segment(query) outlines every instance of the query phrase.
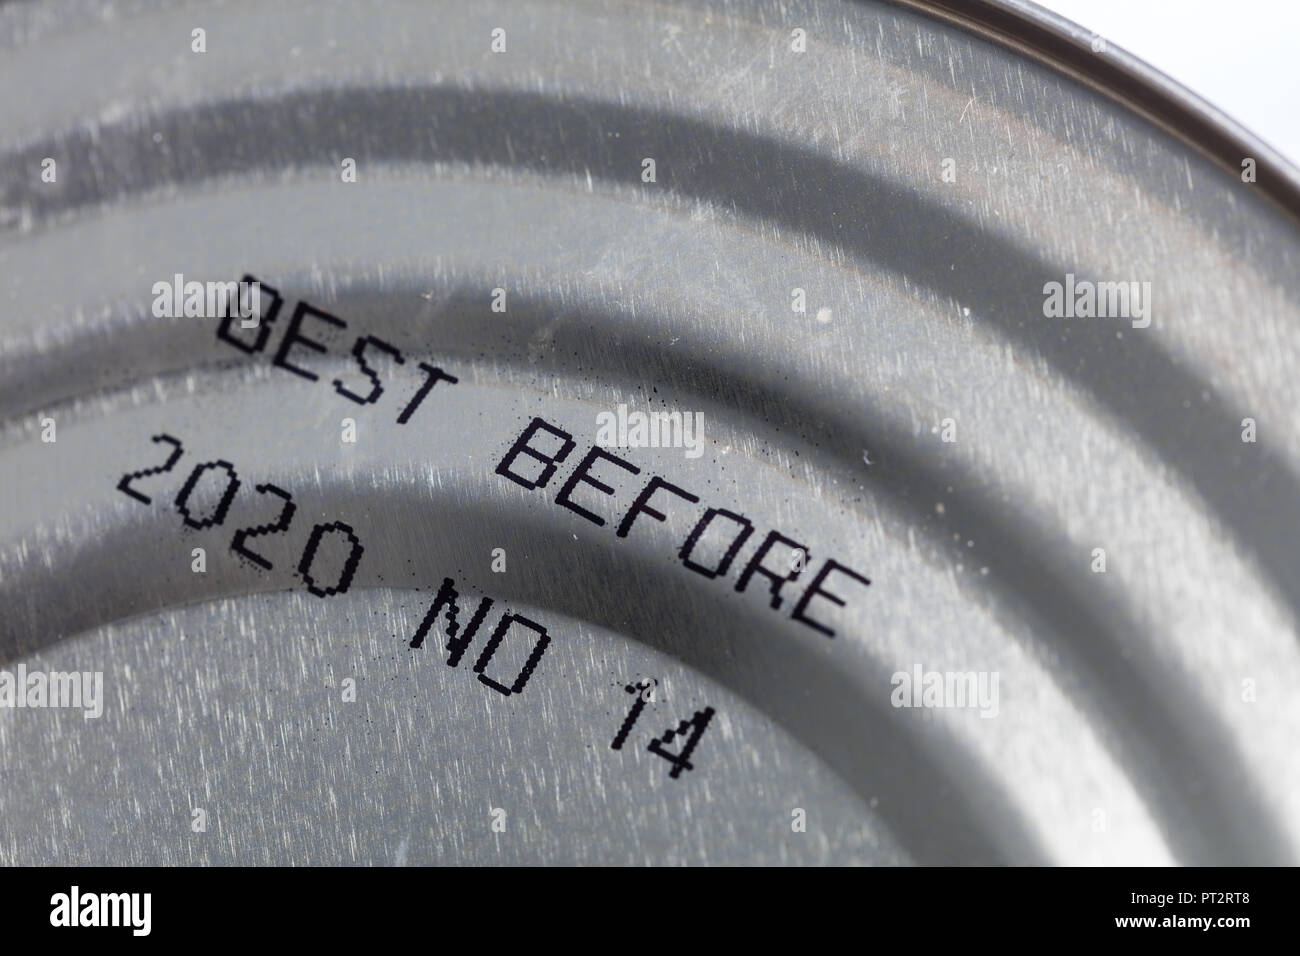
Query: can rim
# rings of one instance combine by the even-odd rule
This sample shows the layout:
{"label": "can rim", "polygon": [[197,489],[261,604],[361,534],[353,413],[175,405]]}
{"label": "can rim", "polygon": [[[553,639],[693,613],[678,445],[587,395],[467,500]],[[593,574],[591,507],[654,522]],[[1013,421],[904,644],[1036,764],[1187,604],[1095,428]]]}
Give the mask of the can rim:
{"label": "can rim", "polygon": [[1135,55],[1107,40],[1101,49],[1093,51],[1095,33],[1028,0],[890,0],[898,4],[997,42],[1075,79],[1168,132],[1236,176],[1240,174],[1243,158],[1254,158],[1258,176],[1251,185],[1300,225],[1300,169],[1252,131],[1194,92]]}

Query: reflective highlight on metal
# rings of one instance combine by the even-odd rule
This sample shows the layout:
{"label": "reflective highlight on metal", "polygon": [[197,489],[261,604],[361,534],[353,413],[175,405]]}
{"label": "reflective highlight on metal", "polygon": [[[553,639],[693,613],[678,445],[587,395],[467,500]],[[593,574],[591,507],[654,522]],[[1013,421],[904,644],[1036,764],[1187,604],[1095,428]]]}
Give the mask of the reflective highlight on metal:
{"label": "reflective highlight on metal", "polygon": [[[308,4],[43,3],[0,6],[0,197],[0,669],[103,673],[104,713],[0,706],[0,863],[1291,863],[1300,859],[1299,431],[1300,263],[1293,173],[1264,148],[1109,49],[1083,58],[1080,35],[1020,4],[541,0]],[[179,275],[207,282],[256,276],[282,304],[257,330],[155,315],[153,286]],[[702,455],[681,447],[602,447],[630,467],[588,455],[618,409],[702,414]],[[951,671],[996,677],[996,707],[898,706],[900,677]],[[1048,317],[1045,286],[1147,289],[1148,316]],[[713,715],[682,771],[647,746],[707,707]],[[490,634],[508,613],[545,627],[549,640],[520,690],[534,634],[513,628],[480,669]],[[459,596],[458,635],[439,616],[420,647],[409,646],[448,578]],[[726,564],[726,515],[686,546],[708,508],[742,517],[753,528]],[[501,468],[534,419],[535,467],[521,482]],[[484,597],[493,601],[457,666],[447,662]],[[656,681],[622,748],[611,746],[648,678]],[[687,494],[659,491],[621,532],[653,476]],[[1098,90],[1120,66],[1132,87]]]}

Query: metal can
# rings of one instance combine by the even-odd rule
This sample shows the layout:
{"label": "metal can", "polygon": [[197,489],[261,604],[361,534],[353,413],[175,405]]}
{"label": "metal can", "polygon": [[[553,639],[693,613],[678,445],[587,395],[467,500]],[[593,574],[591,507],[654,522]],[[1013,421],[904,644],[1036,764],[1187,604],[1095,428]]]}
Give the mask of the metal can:
{"label": "metal can", "polygon": [[0,863],[1294,863],[1300,856],[1300,646],[1300,492],[1297,177],[1276,155],[1124,53],[1021,2],[487,0],[461,4],[65,2],[0,6],[0,109],[0,454],[5,484],[0,530]]}

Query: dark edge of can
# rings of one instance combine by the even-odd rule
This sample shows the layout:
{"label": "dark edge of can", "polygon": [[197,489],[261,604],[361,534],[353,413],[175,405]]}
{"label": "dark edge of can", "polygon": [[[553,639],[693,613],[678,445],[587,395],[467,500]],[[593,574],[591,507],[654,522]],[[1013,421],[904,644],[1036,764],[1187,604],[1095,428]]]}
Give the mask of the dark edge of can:
{"label": "dark edge of can", "polygon": [[1155,68],[1107,40],[1103,51],[1092,51],[1093,32],[1026,0],[888,0],[991,39],[1035,59],[1083,83],[1157,125],[1239,177],[1243,158],[1250,157],[1256,160],[1256,181],[1250,184],[1300,224],[1300,171],[1279,153],[1226,114]]}

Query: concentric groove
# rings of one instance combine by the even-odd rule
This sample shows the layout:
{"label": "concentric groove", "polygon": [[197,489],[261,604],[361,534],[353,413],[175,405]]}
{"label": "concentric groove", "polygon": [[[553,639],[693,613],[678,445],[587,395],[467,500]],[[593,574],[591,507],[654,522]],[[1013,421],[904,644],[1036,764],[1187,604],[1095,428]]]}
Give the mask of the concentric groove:
{"label": "concentric groove", "polygon": [[[1265,445],[1248,458],[1223,456],[1200,439],[1206,434],[1233,435],[1248,410],[1226,407],[1214,385],[1177,366],[1149,339],[1133,335],[1118,347],[1108,326],[1040,322],[1042,285],[1069,270],[993,236],[916,190],[839,164],[817,153],[682,117],[595,101],[560,101],[525,93],[467,91],[451,87],[431,90],[314,91],[267,103],[223,103],[205,110],[201,124],[176,113],[149,124],[111,125],[96,131],[94,149],[120,157],[129,178],[110,180],[80,172],[55,195],[33,200],[38,218],[118,198],[160,181],[183,185],[226,175],[318,162],[322,154],[345,146],[313,141],[320,129],[364,128],[375,118],[420,115],[438,132],[391,120],[361,159],[367,162],[453,162],[523,168],[570,178],[587,174],[605,182],[628,183],[648,146],[676,159],[664,168],[662,186],[816,238],[866,263],[890,269],[941,295],[971,303],[976,319],[996,329],[1024,352],[1045,358],[1055,372],[1087,389],[1098,402],[1190,481],[1240,543],[1257,554],[1260,566],[1300,621],[1300,565],[1291,560],[1300,530],[1300,477]],[[44,142],[14,158],[20,166],[33,166],[57,144]],[[90,151],[91,137],[78,131],[62,144],[64,150]],[[165,160],[142,130],[161,128],[170,150]],[[253,160],[245,144],[255,139],[264,149]],[[1300,306],[1300,289],[1285,286],[1292,302]],[[1199,396],[1197,405],[1184,406],[1186,396]],[[1140,395],[1126,386],[1143,381]]]}

